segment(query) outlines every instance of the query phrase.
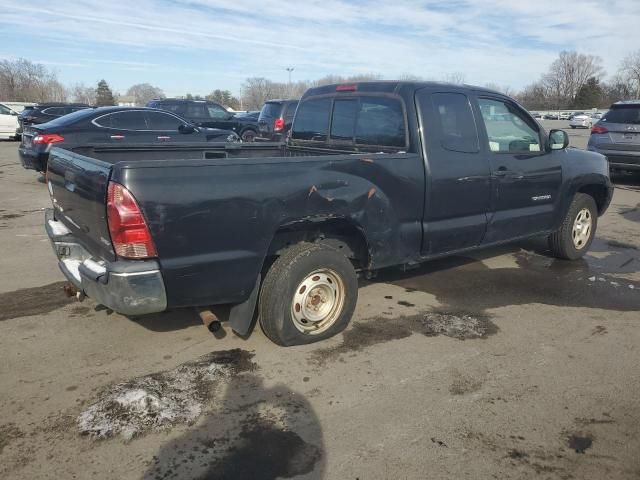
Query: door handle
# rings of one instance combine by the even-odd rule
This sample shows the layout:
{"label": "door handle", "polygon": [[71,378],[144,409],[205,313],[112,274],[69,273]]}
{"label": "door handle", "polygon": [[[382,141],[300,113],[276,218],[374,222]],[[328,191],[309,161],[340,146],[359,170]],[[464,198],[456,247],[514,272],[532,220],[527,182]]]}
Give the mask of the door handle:
{"label": "door handle", "polygon": [[497,170],[493,172],[494,177],[504,177],[515,180],[520,180],[524,178],[523,174],[512,171],[503,166],[497,169]]}
{"label": "door handle", "polygon": [[169,140],[172,138],[169,136],[158,136],[157,139],[160,140]]}
{"label": "door handle", "polygon": [[123,135],[112,135],[109,137],[113,140],[122,140],[126,137]]}

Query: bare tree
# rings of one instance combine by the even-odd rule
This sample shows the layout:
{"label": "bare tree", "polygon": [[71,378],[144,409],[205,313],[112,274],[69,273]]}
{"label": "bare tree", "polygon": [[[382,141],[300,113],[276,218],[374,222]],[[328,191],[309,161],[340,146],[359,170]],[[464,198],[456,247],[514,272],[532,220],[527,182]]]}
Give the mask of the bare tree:
{"label": "bare tree", "polygon": [[443,77],[443,81],[448,83],[457,84],[463,84],[465,83],[465,79],[466,77],[464,73],[460,72],[455,72],[447,74]]}
{"label": "bare tree", "polygon": [[133,96],[135,99],[136,105],[140,106],[144,106],[151,100],[165,97],[163,90],[158,87],[153,86],[148,83],[143,83],[139,84],[136,84],[130,87],[127,91],[126,96]]}
{"label": "bare tree", "polygon": [[626,78],[630,86],[635,92],[636,98],[640,99],[640,50],[636,50],[625,57],[622,62],[620,69],[620,73]]}
{"label": "bare tree", "polygon": [[493,83],[487,83],[484,87],[504,94],[505,95],[510,96],[512,97],[516,95],[516,92],[511,87],[507,86],[501,86],[497,84]]}
{"label": "bare tree", "polygon": [[0,97],[4,99],[19,101],[35,102],[54,101],[64,101],[67,97],[67,92],[63,85],[58,81],[54,72],[50,71],[42,64],[37,64],[21,58],[16,60],[4,60],[0,61]]}
{"label": "bare tree", "polygon": [[87,86],[82,83],[77,83],[71,87],[69,91],[72,101],[91,105],[95,104],[96,100],[96,93],[95,88]]}
{"label": "bare tree", "polygon": [[546,85],[552,96],[557,108],[565,108],[573,103],[578,92],[587,82],[591,78],[601,79],[604,74],[601,58],[593,55],[580,54],[574,51],[561,51],[559,56],[551,65],[547,74],[543,76],[542,82]]}

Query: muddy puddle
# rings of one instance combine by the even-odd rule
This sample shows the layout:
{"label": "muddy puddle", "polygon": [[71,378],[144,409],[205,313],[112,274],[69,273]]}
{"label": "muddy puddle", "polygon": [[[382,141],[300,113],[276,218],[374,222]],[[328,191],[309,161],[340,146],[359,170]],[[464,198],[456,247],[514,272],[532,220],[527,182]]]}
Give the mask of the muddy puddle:
{"label": "muddy puddle", "polygon": [[309,358],[309,362],[315,365],[323,365],[329,361],[341,360],[344,355],[363,350],[374,345],[409,337],[415,333],[427,336],[446,336],[460,340],[484,339],[498,332],[498,327],[486,316],[469,315],[464,313],[438,312],[428,312],[415,315],[396,318],[376,318],[353,323],[342,335],[342,342],[335,346],[320,348],[312,352]]}
{"label": "muddy puddle", "polygon": [[[575,261],[558,260],[548,256],[539,242],[513,247],[487,250],[479,253],[477,257],[456,256],[425,263],[418,269],[407,272],[388,270],[378,276],[377,281],[403,286],[408,293],[418,290],[435,295],[444,310],[462,310],[483,316],[487,310],[504,306],[540,303],[549,305],[606,309],[618,311],[629,311],[640,310],[640,282],[625,280],[614,275],[640,272],[640,251],[633,245],[596,239],[591,247],[593,255],[589,254],[583,259]],[[488,268],[480,259],[505,254],[512,254],[518,267]]]}
{"label": "muddy puddle", "polygon": [[0,294],[0,321],[20,317],[45,314],[69,304],[75,300],[66,296],[64,292],[64,286],[69,282],[56,282],[50,284],[38,287],[21,289]]}

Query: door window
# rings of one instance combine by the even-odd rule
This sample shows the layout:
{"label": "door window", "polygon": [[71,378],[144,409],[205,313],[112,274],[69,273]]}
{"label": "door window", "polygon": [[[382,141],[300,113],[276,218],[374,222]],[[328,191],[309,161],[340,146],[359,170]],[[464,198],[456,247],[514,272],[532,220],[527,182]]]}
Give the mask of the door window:
{"label": "door window", "polygon": [[192,117],[201,119],[205,118],[209,118],[209,114],[207,109],[205,103],[186,103],[186,116],[190,118]]}
{"label": "door window", "polygon": [[155,131],[178,131],[180,126],[184,124],[181,120],[176,117],[172,115],[158,112],[152,112],[148,111],[146,113],[148,128]]}
{"label": "door window", "polygon": [[3,105],[0,105],[0,115],[9,115],[11,114],[11,110]]}
{"label": "door window", "polygon": [[107,115],[97,120],[97,123],[101,126],[107,126],[115,129],[126,130],[148,130],[146,122],[144,111],[128,111],[126,112],[120,112]]}
{"label": "door window", "polygon": [[66,113],[64,107],[51,107],[43,110],[42,109],[42,113],[50,115],[63,115]]}
{"label": "door window", "polygon": [[221,106],[216,104],[209,103],[206,105],[208,113],[208,116],[214,119],[221,120],[225,120],[229,118],[229,112]]}
{"label": "door window", "polygon": [[490,151],[498,153],[520,153],[541,152],[541,147],[539,131],[525,115],[519,109],[509,102],[495,99],[481,98],[478,101],[488,138],[488,143]]}
{"label": "door window", "polygon": [[433,93],[432,100],[435,109],[436,115],[439,120],[441,145],[444,149],[457,152],[474,153],[478,152],[479,148],[477,131],[470,103],[466,95],[458,93]]}

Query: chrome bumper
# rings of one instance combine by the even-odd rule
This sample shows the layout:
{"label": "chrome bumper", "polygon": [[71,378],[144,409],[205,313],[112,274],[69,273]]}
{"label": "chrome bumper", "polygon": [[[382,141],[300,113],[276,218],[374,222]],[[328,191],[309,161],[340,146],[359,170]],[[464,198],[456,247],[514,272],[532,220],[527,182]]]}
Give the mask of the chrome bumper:
{"label": "chrome bumper", "polygon": [[139,315],[165,311],[167,304],[166,293],[158,262],[154,260],[108,262],[93,257],[73,236],[71,231],[63,224],[55,219],[51,208],[45,211],[45,227],[55,253],[59,260],[59,267],[67,279],[88,296],[98,303],[124,315]]}

